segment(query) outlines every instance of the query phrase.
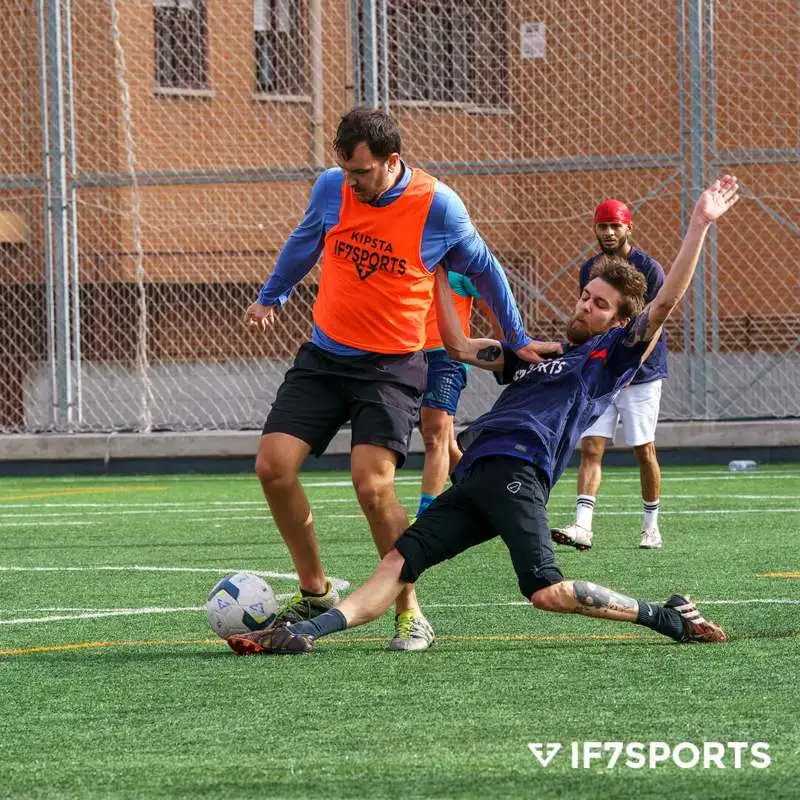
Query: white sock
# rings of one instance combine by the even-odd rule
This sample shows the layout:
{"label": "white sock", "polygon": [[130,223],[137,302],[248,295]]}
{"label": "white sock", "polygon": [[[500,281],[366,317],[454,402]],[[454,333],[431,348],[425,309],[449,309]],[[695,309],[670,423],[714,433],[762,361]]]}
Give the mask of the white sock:
{"label": "white sock", "polygon": [[592,520],[596,497],[588,495],[578,495],[576,505],[576,524],[586,529],[591,531],[592,527]]}
{"label": "white sock", "polygon": [[650,528],[657,527],[660,500],[658,499],[652,501],[644,501],[643,505],[644,511],[644,517],[643,528]]}

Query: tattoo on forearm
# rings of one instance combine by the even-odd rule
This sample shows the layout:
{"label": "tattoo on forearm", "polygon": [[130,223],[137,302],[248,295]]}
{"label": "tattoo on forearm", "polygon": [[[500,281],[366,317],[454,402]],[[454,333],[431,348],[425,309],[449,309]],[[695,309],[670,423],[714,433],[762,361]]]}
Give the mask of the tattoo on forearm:
{"label": "tattoo on forearm", "polygon": [[611,611],[638,611],[638,601],[595,584],[583,581],[575,581],[574,586],[575,597],[580,606],[588,608],[603,609]]}
{"label": "tattoo on forearm", "polygon": [[495,344],[479,349],[476,355],[476,359],[480,361],[491,362],[496,361],[500,356],[502,351],[500,347]]}
{"label": "tattoo on forearm", "polygon": [[650,321],[649,316],[649,310],[645,309],[634,319],[629,332],[625,340],[626,345],[631,346],[637,343],[645,340],[646,333],[648,329]]}

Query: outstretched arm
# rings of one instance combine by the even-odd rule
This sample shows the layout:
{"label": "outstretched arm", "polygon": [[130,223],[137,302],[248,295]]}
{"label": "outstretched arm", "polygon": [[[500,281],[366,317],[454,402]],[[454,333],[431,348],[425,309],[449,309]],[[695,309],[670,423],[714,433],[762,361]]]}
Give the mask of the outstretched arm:
{"label": "outstretched arm", "polygon": [[[436,268],[436,285],[435,298],[438,323],[443,344],[449,355],[456,360],[493,371],[502,371],[504,363],[503,348],[499,340],[490,338],[469,338],[464,333],[452,300],[452,294],[446,270],[440,266]],[[561,343],[538,341],[532,341],[515,352],[522,360],[530,362],[541,361],[544,356],[557,355],[562,353]],[[493,322],[493,333],[496,330]]]}
{"label": "outstretched arm", "polygon": [[688,228],[680,249],[667,274],[662,286],[654,298],[634,320],[626,343],[631,344],[652,340],[675,307],[683,297],[691,282],[707,232],[711,225],[732,207],[739,199],[737,178],[726,175],[716,181],[700,195],[691,216]]}
{"label": "outstretched arm", "polygon": [[436,270],[436,282],[435,297],[437,318],[442,341],[448,355],[459,361],[494,371],[502,370],[504,362],[502,345],[496,339],[469,339],[463,332],[454,304],[446,270],[439,266]]}

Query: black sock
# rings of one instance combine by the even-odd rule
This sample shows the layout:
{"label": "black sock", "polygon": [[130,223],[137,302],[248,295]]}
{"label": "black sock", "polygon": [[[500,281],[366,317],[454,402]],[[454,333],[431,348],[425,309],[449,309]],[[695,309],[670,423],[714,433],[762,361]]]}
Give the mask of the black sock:
{"label": "black sock", "polygon": [[677,610],[643,600],[638,600],[639,608],[636,623],[645,626],[677,641],[681,640],[683,633],[683,624],[681,615]]}
{"label": "black sock", "polygon": [[334,632],[345,630],[347,627],[347,620],[339,610],[334,608],[310,620],[304,620],[290,625],[290,629],[294,633],[310,635],[316,639]]}

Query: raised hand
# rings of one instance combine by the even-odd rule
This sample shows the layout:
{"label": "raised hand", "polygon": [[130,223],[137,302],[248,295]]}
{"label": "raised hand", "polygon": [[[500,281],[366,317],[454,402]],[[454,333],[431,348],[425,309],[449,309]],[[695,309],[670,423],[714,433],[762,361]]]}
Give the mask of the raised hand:
{"label": "raised hand", "polygon": [[724,175],[705,190],[699,197],[695,207],[694,214],[698,216],[707,224],[713,223],[733,206],[740,198],[737,177],[729,175]]}

